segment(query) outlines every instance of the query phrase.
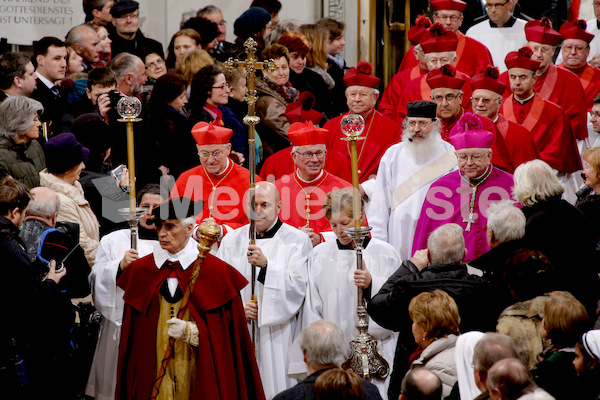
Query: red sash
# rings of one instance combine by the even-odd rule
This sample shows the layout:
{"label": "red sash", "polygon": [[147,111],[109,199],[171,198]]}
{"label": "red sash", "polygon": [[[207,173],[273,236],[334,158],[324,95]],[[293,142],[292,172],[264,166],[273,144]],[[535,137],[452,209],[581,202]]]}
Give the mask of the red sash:
{"label": "red sash", "polygon": [[[529,113],[521,125],[527,129],[533,134],[533,128],[540,119],[545,105],[544,100],[537,92],[533,99],[533,104],[531,109]],[[503,104],[503,114],[505,118],[514,122],[518,124],[514,111],[513,101],[514,95],[513,93]]]}
{"label": "red sash", "polygon": [[431,98],[431,89],[427,83],[426,80],[427,75],[423,75],[421,79],[420,85],[420,89],[421,95],[422,100],[430,100]]}
{"label": "red sash", "polygon": [[420,69],[420,65],[416,65],[416,66],[412,68],[410,72],[409,81],[417,78],[422,75],[421,74]]}
{"label": "red sash", "polygon": [[458,43],[456,51],[457,62],[458,64],[458,60],[460,60],[465,48],[466,43],[466,39],[465,35],[458,31],[457,30],[456,34],[458,37]]}
{"label": "red sash", "polygon": [[554,64],[550,63],[547,71],[547,75],[543,84],[540,90],[535,90],[545,99],[550,99],[557,81],[558,72],[558,68]]}

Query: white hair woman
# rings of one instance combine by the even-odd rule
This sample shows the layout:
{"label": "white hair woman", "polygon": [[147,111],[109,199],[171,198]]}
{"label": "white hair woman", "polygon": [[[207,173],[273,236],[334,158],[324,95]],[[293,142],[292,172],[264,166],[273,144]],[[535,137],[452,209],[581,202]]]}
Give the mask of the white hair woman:
{"label": "white hair woman", "polygon": [[43,150],[37,139],[40,132],[41,123],[38,115],[43,109],[42,103],[24,96],[10,96],[0,104],[0,165],[4,166],[14,178],[30,188],[40,185],[39,172],[45,168],[45,160]]}

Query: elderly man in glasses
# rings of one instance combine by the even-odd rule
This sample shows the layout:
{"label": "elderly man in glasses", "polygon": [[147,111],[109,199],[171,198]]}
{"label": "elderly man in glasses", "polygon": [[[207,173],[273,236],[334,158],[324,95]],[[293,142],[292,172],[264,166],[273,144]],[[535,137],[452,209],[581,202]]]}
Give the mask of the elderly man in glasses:
{"label": "elderly man in glasses", "polygon": [[374,190],[377,195],[372,198],[368,215],[373,237],[390,243],[399,253],[402,260],[411,259],[412,241],[420,211],[429,188],[435,180],[456,168],[457,162],[453,147],[447,141],[441,140],[439,122],[436,118],[436,103],[422,100],[409,103],[407,117],[404,122],[402,142],[394,145],[387,150],[381,160]]}
{"label": "elderly man in glasses", "polygon": [[296,169],[293,174],[284,176],[274,183],[281,196],[282,208],[279,216],[281,221],[298,228],[310,236],[313,247],[325,240],[321,232],[331,232],[331,227],[322,210],[324,201],[327,193],[333,190],[350,187],[349,183],[323,169],[325,162],[327,150],[326,145],[328,139],[329,131],[315,126],[311,123],[294,122],[288,130],[288,136],[292,144],[292,156]]}
{"label": "elderly man in glasses", "polygon": [[512,11],[516,2],[511,0],[485,0],[484,3],[487,15],[485,19],[468,29],[465,36],[478,40],[490,50],[493,60],[494,65],[499,67],[503,73],[506,69],[503,62],[506,55],[511,51],[516,51],[526,43],[526,39],[524,31],[526,20],[514,17]]}
{"label": "elderly man in glasses", "polygon": [[492,165],[492,144],[494,140],[494,134],[482,128],[483,123],[479,117],[470,113],[466,113],[458,122],[450,141],[455,148],[458,161],[458,171],[451,172],[435,181],[427,192],[417,225],[412,248],[413,252],[427,248],[427,237],[438,227],[447,223],[455,223],[463,228],[467,253],[464,260],[468,262],[480,256],[489,250],[486,236],[487,210],[490,204],[502,200],[510,199],[513,182],[513,176]]}
{"label": "elderly man in glasses", "polygon": [[[372,75],[373,66],[361,60],[356,68],[352,68],[345,74],[344,79],[347,88],[345,92],[349,113],[361,115],[365,121],[364,132],[360,135],[366,139],[357,142],[357,150],[360,155],[358,160],[359,178],[360,183],[373,179],[377,173],[380,159],[388,148],[400,141],[401,133],[401,126],[396,122],[375,110],[375,106],[379,96],[378,87],[381,79]],[[341,129],[340,122],[347,113],[327,122],[323,127],[329,131],[329,139],[328,148],[335,150],[350,157],[349,145],[347,141],[342,140],[345,136]],[[343,165],[349,175],[351,174],[351,168],[349,162]]]}
{"label": "elderly man in glasses", "polygon": [[[230,138],[233,130],[204,122],[199,122],[192,129],[191,133],[196,142],[201,165],[184,172],[179,176],[171,193],[171,197],[178,196],[188,197],[195,201],[202,200],[206,205],[196,217],[198,224],[208,218],[213,218],[220,226],[222,235],[248,223],[248,217],[244,210],[245,196],[249,186],[249,170],[233,162],[229,157],[231,150]],[[256,182],[261,181],[260,177],[256,176]]]}
{"label": "elderly man in glasses", "polygon": [[[430,4],[433,11],[433,22],[442,24],[445,29],[454,32],[458,38],[458,46],[456,54],[457,59],[456,68],[460,71],[472,76],[488,65],[493,64],[492,57],[487,47],[480,42],[464,35],[459,30],[463,22],[463,13],[468,4],[460,0],[432,0]],[[401,64],[401,71],[419,64],[411,50],[406,55]]]}

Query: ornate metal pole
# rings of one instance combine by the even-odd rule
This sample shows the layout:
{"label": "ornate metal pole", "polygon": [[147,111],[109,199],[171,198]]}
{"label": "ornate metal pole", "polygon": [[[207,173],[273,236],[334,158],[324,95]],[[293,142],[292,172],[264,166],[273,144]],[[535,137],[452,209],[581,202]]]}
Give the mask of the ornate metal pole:
{"label": "ornate metal pole", "polygon": [[[358,320],[356,326],[359,335],[349,343],[351,354],[348,360],[343,364],[343,368],[352,370],[367,380],[375,379],[383,381],[389,375],[389,365],[385,359],[377,353],[377,342],[368,332],[369,319],[367,313],[363,293],[363,289],[359,287],[358,292],[357,310]],[[353,210],[354,228],[349,228],[344,231],[353,239],[355,247],[357,269],[362,270],[363,258],[362,260],[363,243],[371,228],[361,226],[361,196],[359,190],[357,151],[357,141],[365,138],[360,136],[364,129],[365,123],[363,117],[357,114],[348,114],[341,120],[341,129],[347,137],[342,139],[350,142],[353,191]]]}
{"label": "ornate metal pole", "polygon": [[[241,61],[231,58],[224,63],[227,69],[232,70],[240,68],[244,68],[246,72],[248,92],[245,95],[245,100],[248,105],[248,113],[243,120],[248,127],[249,163],[250,179],[248,196],[249,206],[248,208],[250,225],[249,234],[250,245],[255,245],[256,241],[256,224],[254,207],[255,199],[255,173],[256,169],[255,154],[255,126],[260,122],[260,118],[255,114],[255,105],[258,98],[254,86],[255,70],[266,70],[273,71],[277,69],[277,65],[273,60],[257,61],[256,54],[257,41],[249,37],[244,44],[247,57],[245,61]],[[256,268],[251,268],[252,273],[251,278],[251,301],[255,302],[257,301],[255,293]],[[255,347],[256,320],[251,320],[251,335],[253,346]]]}
{"label": "ornate metal pole", "polygon": [[141,121],[138,117],[142,109],[141,101],[136,97],[122,97],[117,104],[117,111],[121,117],[118,121],[126,124],[127,138],[128,165],[129,177],[129,208],[123,208],[118,210],[128,221],[131,234],[131,249],[137,249],[137,236],[139,219],[146,213],[145,209],[136,207],[135,172],[134,141],[133,123]]}

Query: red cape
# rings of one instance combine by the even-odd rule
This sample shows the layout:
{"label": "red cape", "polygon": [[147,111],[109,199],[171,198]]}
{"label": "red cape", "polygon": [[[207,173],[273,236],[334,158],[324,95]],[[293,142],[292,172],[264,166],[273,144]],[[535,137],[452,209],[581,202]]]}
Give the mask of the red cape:
{"label": "red cape", "polygon": [[398,106],[405,88],[410,81],[428,73],[422,69],[418,65],[406,70],[401,71],[394,75],[386,87],[379,101],[378,110],[384,115],[398,122],[399,122],[399,117],[397,112]]}
{"label": "red cape", "polygon": [[[471,38],[467,37],[459,31],[456,32],[459,41],[456,53],[458,59],[456,65],[456,69],[470,76],[471,77],[480,72],[489,65],[493,65],[493,60],[488,48],[481,43]],[[418,65],[418,60],[415,58],[412,45],[405,55],[398,71],[402,71]]]}
{"label": "red cape", "polygon": [[[365,129],[361,136],[366,137],[366,140],[357,141],[357,146],[359,177],[359,182],[361,183],[368,179],[372,175],[376,175],[381,157],[389,147],[401,141],[402,131],[402,126],[389,118],[384,116],[374,109],[371,114],[366,117],[365,122]],[[329,134],[328,138],[329,142],[327,148],[335,150],[347,156],[347,160],[350,160],[349,142],[340,139],[346,137],[341,130],[340,121],[347,113],[328,121],[323,127],[329,130]],[[350,162],[345,161],[339,168],[345,171],[344,176],[351,176],[351,167]]]}
{"label": "red cape", "polygon": [[521,164],[539,158],[539,154],[535,146],[531,133],[524,127],[506,119],[503,115],[499,114],[495,124],[496,134],[502,136],[504,139],[505,144],[513,166],[513,171],[509,170],[508,172],[513,173],[516,168]]}
{"label": "red cape", "polygon": [[[230,165],[225,173],[218,176],[209,173],[210,182],[207,177],[207,172],[202,165],[183,172],[177,180],[170,196],[184,196],[196,201],[201,200],[205,202],[201,213],[197,215],[196,220],[200,223],[209,216],[209,197],[212,192],[211,182],[216,185],[230,171],[223,181],[218,185],[214,199],[214,205],[212,216],[218,224],[224,226],[225,234],[228,228],[235,229],[248,223],[248,218],[244,209],[246,202],[245,196],[249,187],[249,170],[230,161]],[[256,182],[261,181],[261,177],[255,176]]]}
{"label": "red cape", "polygon": [[[262,179],[272,182],[281,178],[285,175],[293,174],[296,168],[291,155],[292,147],[288,147],[273,154],[266,159],[261,168],[259,175]],[[349,174],[346,167],[350,163],[349,158],[335,150],[329,149],[327,151],[324,169],[334,175],[346,180],[351,180],[351,174]]]}
{"label": "red cape", "polygon": [[[534,84],[534,90],[545,99],[561,107],[571,126],[571,129],[576,139],[583,140],[588,137],[587,128],[587,113],[585,92],[577,76],[568,70],[558,67],[551,63],[545,73],[537,78]],[[507,88],[503,96],[505,100],[512,94],[508,80],[508,71],[501,74],[499,80],[507,86]]]}
{"label": "red cape", "polygon": [[[239,292],[248,283],[245,278],[229,265],[208,253],[202,265],[188,306],[192,317],[198,326],[200,343],[197,348],[196,369],[190,399],[248,400],[265,398]],[[166,268],[159,270],[155,264],[154,256],[151,254],[132,263],[123,273],[117,284],[124,290],[125,307],[119,352],[119,361],[116,400],[149,399],[155,377],[156,353],[156,331],[160,308],[159,289],[169,272]],[[194,268],[190,267],[181,275],[182,281],[188,282]]]}
{"label": "red cape", "polygon": [[[297,172],[291,175],[287,175],[280,179],[274,182],[280,194],[282,206],[279,217],[282,221],[297,228],[305,226],[309,216],[309,227],[313,229],[316,234],[325,231],[331,231],[331,227],[322,210],[324,201],[327,193],[333,190],[344,188],[352,188],[351,184],[325,171],[324,175],[316,181],[307,184],[298,177]],[[301,189],[304,188],[310,195],[310,212],[306,213],[306,193]]]}
{"label": "red cape", "polygon": [[[596,68],[589,64],[586,64],[584,68],[578,71],[568,70],[575,74],[579,79],[581,83],[585,93],[587,110],[590,111],[593,105],[593,101],[600,91],[600,69]],[[559,67],[566,69],[565,65],[560,63]]]}
{"label": "red cape", "polygon": [[567,173],[575,172],[581,168],[581,161],[576,142],[567,119],[561,107],[544,99],[537,92],[533,99],[522,106],[511,96],[504,101],[500,111],[508,120],[522,126],[530,131],[539,154],[539,158],[547,163],[556,170]]}

